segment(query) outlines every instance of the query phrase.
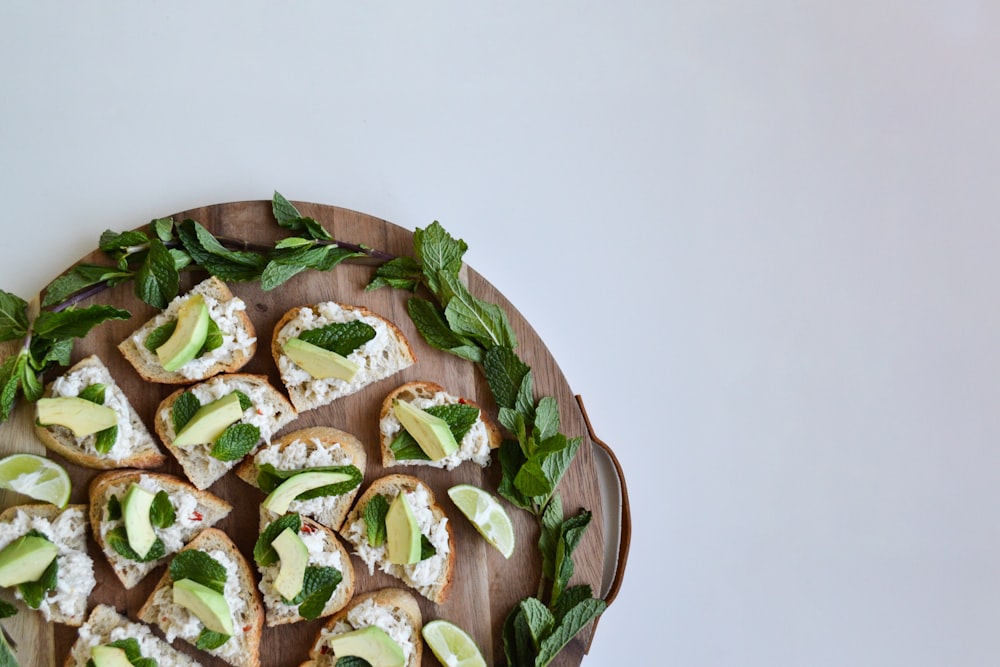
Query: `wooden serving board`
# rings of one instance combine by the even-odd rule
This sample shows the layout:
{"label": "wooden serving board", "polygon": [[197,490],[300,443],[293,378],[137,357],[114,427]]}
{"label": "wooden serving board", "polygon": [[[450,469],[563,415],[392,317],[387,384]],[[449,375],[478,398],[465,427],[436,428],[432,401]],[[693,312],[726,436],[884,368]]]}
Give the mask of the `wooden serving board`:
{"label": "wooden serving board", "polygon": [[[415,330],[404,308],[408,293],[386,288],[365,292],[374,267],[362,264],[343,264],[327,273],[303,272],[273,292],[262,292],[256,283],[231,283],[232,291],[244,300],[258,335],[257,354],[242,372],[265,374],[283,391],[269,347],[273,326],[283,313],[295,306],[330,300],[368,307],[397,324],[415,349],[418,362],[403,372],[323,408],[303,413],[281,433],[312,426],[332,426],[354,434],[367,446],[369,462],[362,491],[370,481],[387,473],[380,463],[377,422],[381,401],[390,390],[408,380],[436,381],[453,394],[475,398],[495,417],[496,410],[483,375],[475,365],[429,347]],[[454,587],[448,601],[438,606],[417,595],[425,622],[441,617],[457,623],[476,640],[490,664],[505,665],[501,636],[502,621],[518,601],[537,592],[540,569],[535,518],[503,501],[514,521],[518,546],[509,561],[486,543],[444,493],[453,484],[471,483],[495,492],[500,475],[497,462],[484,470],[469,462],[450,472],[422,467],[393,468],[419,477],[432,487],[454,529],[457,557]],[[496,303],[507,311],[519,341],[518,353],[533,368],[536,396],[553,395],[561,406],[562,432],[585,440],[559,489],[567,516],[584,507],[593,511],[593,520],[575,554],[575,583],[588,583],[599,593],[604,569],[604,534],[598,473],[584,416],[556,362],[524,318],[493,286],[471,269],[466,269],[470,292],[486,301]],[[157,312],[134,297],[131,282],[98,294],[82,304],[104,303],[131,310],[132,320],[105,323],[75,345],[73,363],[90,354],[98,354],[151,430],[156,405],[177,387],[144,383],[114,346]],[[396,255],[412,255],[412,234],[405,229],[364,214],[332,206],[296,203],[302,214],[314,217],[338,240],[369,246]],[[268,200],[214,205],[178,213],[174,220],[195,219],[217,235],[268,245],[288,234],[274,223]],[[49,667],[62,664],[76,636],[75,628],[46,624],[37,612],[26,611],[4,622],[18,642],[22,667]],[[264,495],[230,473],[209,488],[235,505],[233,513],[219,524],[249,558],[258,533],[258,506]],[[264,629],[261,648],[264,667],[294,666],[305,660],[322,620]],[[108,602],[132,618],[164,572],[162,565],[131,591],[124,591],[101,553],[91,539],[97,582],[87,608]],[[0,428],[0,454],[26,451],[45,453],[32,429],[33,407],[21,400],[12,419]],[[98,473],[50,455],[68,469],[74,485],[71,502],[86,503],[89,481]],[[579,634],[552,664],[579,665],[595,631],[592,625]],[[403,584],[379,572],[370,577],[362,561],[352,555],[359,592]],[[223,667],[223,663],[177,639],[174,645],[209,667]],[[206,276],[200,271],[182,273],[182,292]],[[160,471],[184,477],[175,460],[170,457]],[[79,261],[104,264],[111,261],[97,250]],[[423,666],[438,664],[429,650],[424,652]],[[6,493],[3,506],[26,500]]]}

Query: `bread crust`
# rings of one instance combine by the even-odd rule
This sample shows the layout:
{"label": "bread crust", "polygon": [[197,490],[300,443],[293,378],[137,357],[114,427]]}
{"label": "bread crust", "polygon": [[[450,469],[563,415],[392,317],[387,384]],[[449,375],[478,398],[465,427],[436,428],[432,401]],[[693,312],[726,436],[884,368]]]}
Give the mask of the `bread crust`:
{"label": "bread crust", "polygon": [[[156,433],[168,451],[177,459],[189,480],[199,489],[205,489],[217,480],[219,476],[214,476],[203,470],[185,449],[174,446],[171,434],[173,425],[168,422],[175,402],[185,392],[217,378],[210,378],[205,381],[189,387],[179,388],[168,396],[159,404],[154,417],[154,427]],[[274,432],[278,431],[298,416],[296,410],[280,391],[271,386],[266,376],[254,374],[227,374],[220,377],[227,381],[243,381],[267,388],[268,400],[277,404],[277,410],[283,416],[276,420]],[[227,462],[233,464],[227,466],[222,475],[239,462]]]}
{"label": "bread crust", "polygon": [[[80,449],[71,431],[61,426],[41,426],[36,423],[35,428],[36,435],[48,449],[62,456],[71,462],[84,467],[102,470],[126,467],[139,468],[157,468],[165,462],[166,456],[157,446],[144,423],[126,396],[130,421],[133,428],[145,439],[145,444],[139,447],[135,453],[125,458],[115,461],[104,455],[95,455]],[[63,376],[87,367],[99,367],[105,370],[116,388],[117,384],[104,364],[95,354],[83,359],[66,371]],[[51,397],[55,381],[47,383],[42,397]]]}
{"label": "bread crust", "polygon": [[[264,622],[263,604],[250,565],[229,537],[219,529],[209,528],[202,532],[182,549],[181,552],[193,549],[205,551],[220,550],[226,553],[237,565],[240,589],[244,596],[247,608],[235,622],[249,628],[240,636],[242,649],[239,662],[226,661],[237,667],[260,667],[260,640]],[[139,619],[150,624],[160,625],[154,600],[158,591],[174,584],[168,567],[151,594],[137,613]]]}
{"label": "bread crust", "polygon": [[[256,343],[252,343],[247,349],[236,351],[231,362],[227,364],[220,360],[211,366],[200,376],[192,378],[187,377],[178,371],[167,371],[157,364],[155,366],[148,363],[132,338],[135,334],[150,326],[151,319],[131,334],[117,346],[124,357],[144,380],[155,383],[166,384],[188,384],[200,381],[221,373],[234,373],[247,364],[256,352]],[[226,302],[235,298],[228,286],[215,276],[211,276],[197,286],[203,286],[218,302]],[[253,324],[245,310],[235,313],[241,327],[251,338],[256,335]],[[185,296],[189,295],[194,291],[193,287]]]}
{"label": "bread crust", "polygon": [[[436,383],[427,381],[412,381],[404,384],[391,391],[385,398],[382,403],[379,417],[380,423],[388,417],[392,411],[393,401],[398,399],[410,402],[415,398],[429,398],[438,393],[448,393],[444,387]],[[490,450],[499,448],[503,439],[499,427],[477,402],[471,399],[456,396],[457,401],[479,409],[479,417],[486,429]],[[391,467],[407,465],[427,465],[431,462],[418,460],[408,461],[397,461],[391,449],[393,437],[385,435],[380,428],[380,438],[382,461],[383,467]]]}
{"label": "bread crust", "polygon": [[[436,522],[448,518],[442,507],[437,503],[432,489],[416,477],[410,475],[395,473],[374,480],[358,500],[346,518],[341,529],[341,535],[350,542],[343,532],[346,528],[362,518],[365,506],[376,495],[386,495],[390,500],[403,491],[413,491],[421,486],[425,488],[428,495],[430,509]],[[429,600],[438,604],[444,603],[450,595],[453,579],[456,554],[454,534],[449,520],[445,525],[448,536],[449,550],[441,579],[426,592],[417,589],[404,579],[399,580],[408,586],[412,587]]]}
{"label": "bread crust", "polygon": [[143,476],[152,478],[169,493],[183,490],[195,496],[204,519],[204,528],[210,527],[230,513],[233,508],[229,502],[206,491],[200,490],[185,480],[166,474],[127,469],[107,472],[97,476],[92,481],[89,488],[89,519],[93,538],[104,554],[116,575],[126,589],[131,589],[153,570],[171,557],[173,553],[166,554],[163,558],[147,563],[136,563],[123,558],[111,549],[102,535],[101,529],[111,487],[136,482]]}
{"label": "bread crust", "polygon": [[[356,306],[334,302],[341,308],[357,313],[359,317],[371,317],[376,318],[384,322],[395,340],[399,343],[403,358],[403,363],[395,372],[408,367],[416,362],[416,355],[408,340],[402,332],[393,322],[363,306]],[[320,304],[311,304],[292,308],[282,315],[274,327],[271,339],[271,352],[276,365],[280,368],[279,360],[284,356],[279,340],[279,334],[284,327],[298,316],[300,311],[304,309],[309,309],[316,312]],[[337,396],[323,403],[315,403],[307,400],[303,394],[294,387],[290,387],[286,384],[286,390],[293,405],[300,411],[304,411],[322,406],[336,400]]]}
{"label": "bread crust", "polygon": [[[286,448],[297,440],[301,440],[311,445],[313,440],[317,440],[324,446],[338,444],[350,457],[353,465],[358,468],[363,477],[366,469],[367,457],[365,447],[356,436],[332,427],[317,426],[293,431],[282,436],[259,450],[275,448],[280,451]],[[353,502],[361,486],[339,496],[335,508],[326,515],[325,520],[312,517],[320,523],[333,530],[339,529]],[[257,481],[257,470],[253,456],[249,456],[239,464],[235,471],[238,477],[252,486],[259,488]],[[262,508],[262,516],[267,511]],[[272,519],[278,517],[271,515]]]}
{"label": "bread crust", "polygon": [[337,623],[345,619],[350,611],[367,600],[372,599],[376,605],[397,609],[403,613],[413,630],[411,637],[414,647],[414,652],[407,663],[407,667],[419,667],[422,661],[423,643],[421,632],[423,623],[419,605],[415,597],[409,592],[403,589],[393,587],[389,587],[357,595],[351,600],[349,604],[332,616],[324,625],[318,634],[310,653],[311,662],[302,664],[322,665],[326,667],[323,661],[328,655],[323,652],[322,632],[333,630]]}
{"label": "bread crust", "polygon": [[[332,530],[302,515],[302,532],[318,533],[323,536],[325,551],[337,551],[340,555],[342,579],[321,613],[317,618],[327,617],[335,613],[347,605],[354,595],[355,587],[355,575],[353,565],[348,553]],[[264,597],[266,617],[266,623],[268,627],[298,622],[305,620],[298,614],[296,609],[294,613],[282,613],[284,610],[270,606]],[[262,568],[258,566],[258,570],[263,574]],[[262,578],[260,586],[265,586]]]}
{"label": "bread crust", "polygon": [[[138,623],[133,623],[114,608],[108,605],[98,604],[91,612],[85,623],[89,629],[91,635],[99,637],[99,642],[103,644],[111,641],[111,631],[118,627],[126,626],[131,633],[142,627]],[[174,667],[200,667],[200,664],[153,635],[154,641],[159,645],[159,649],[165,656],[171,660],[170,664]],[[64,667],[85,667],[90,651],[86,651],[86,660],[81,655],[79,660],[76,655],[84,650],[77,646],[83,640],[78,638],[68,654],[64,663]]]}

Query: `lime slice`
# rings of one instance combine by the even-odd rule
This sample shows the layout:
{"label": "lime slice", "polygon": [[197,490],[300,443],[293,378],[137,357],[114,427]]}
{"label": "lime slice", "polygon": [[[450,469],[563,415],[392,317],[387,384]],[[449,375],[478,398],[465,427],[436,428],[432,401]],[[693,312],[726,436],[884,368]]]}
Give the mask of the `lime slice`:
{"label": "lime slice", "polygon": [[473,639],[459,627],[445,620],[435,620],[423,625],[422,634],[427,644],[439,662],[447,667],[486,667],[486,663]]}
{"label": "lime slice", "polygon": [[31,454],[14,454],[0,460],[0,488],[12,490],[35,499],[51,503],[63,508],[68,504],[71,490],[71,482],[66,470],[58,464],[49,459]]}
{"label": "lime slice", "polygon": [[473,485],[462,484],[451,487],[448,491],[448,495],[463,514],[469,519],[484,538],[501,552],[505,558],[510,558],[515,546],[515,537],[511,519],[497,499],[487,492]]}

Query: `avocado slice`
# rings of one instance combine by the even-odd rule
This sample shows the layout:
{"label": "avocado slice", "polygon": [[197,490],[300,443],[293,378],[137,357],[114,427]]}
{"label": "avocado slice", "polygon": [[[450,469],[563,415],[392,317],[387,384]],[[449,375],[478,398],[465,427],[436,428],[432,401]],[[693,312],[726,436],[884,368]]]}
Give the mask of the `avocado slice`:
{"label": "avocado slice", "polygon": [[340,483],[351,480],[350,474],[338,472],[303,472],[287,479],[272,491],[262,503],[263,507],[274,513],[283,514],[287,511],[290,502],[303,493],[321,487]]}
{"label": "avocado slice", "polygon": [[106,645],[98,645],[91,648],[91,659],[96,667],[133,667],[124,649],[119,648]]}
{"label": "avocado slice", "polygon": [[296,338],[291,338],[283,346],[284,354],[315,378],[319,379],[334,378],[349,382],[353,379],[360,368],[356,363],[337,353]]}
{"label": "avocado slice", "polygon": [[420,561],[421,551],[421,533],[415,516],[404,494],[400,492],[390,504],[386,517],[386,549],[389,562],[397,564],[412,564]]}
{"label": "avocado slice", "polygon": [[150,510],[156,495],[133,483],[129,487],[121,503],[124,524],[129,545],[140,557],[145,557],[155,542],[157,538],[150,519]]}
{"label": "avocado slice", "polygon": [[174,582],[172,589],[174,603],[184,607],[191,611],[205,626],[208,630],[228,635],[234,635],[234,628],[232,618],[228,604],[223,594],[190,579],[182,579]]}
{"label": "avocado slice", "polygon": [[0,552],[0,587],[9,587],[38,580],[58,554],[58,546],[45,538],[33,535],[25,535],[13,541]]}
{"label": "avocado slice", "polygon": [[442,419],[414,406],[406,401],[394,400],[393,404],[394,412],[404,429],[410,433],[427,456],[435,462],[457,451],[459,447],[447,423]]}
{"label": "avocado slice", "polygon": [[385,631],[376,626],[368,626],[360,629],[334,636],[330,640],[330,645],[336,658],[352,656],[364,659],[373,667],[403,667],[405,663],[405,657],[401,648]]}
{"label": "avocado slice", "polygon": [[187,447],[199,444],[208,444],[216,441],[225,429],[242,418],[244,411],[241,406],[238,394],[234,392],[201,407],[175,437],[173,442],[174,446]]}
{"label": "avocado slice", "polygon": [[112,408],[106,407],[78,397],[52,397],[39,399],[36,403],[36,417],[40,426],[58,425],[66,427],[73,432],[74,436],[80,438],[116,426],[118,422],[118,415]]}
{"label": "avocado slice", "polygon": [[156,349],[156,355],[165,371],[175,371],[188,362],[194,359],[203,346],[208,335],[210,316],[202,295],[195,293],[182,304],[178,310],[177,323],[173,333],[163,344]]}
{"label": "avocado slice", "polygon": [[306,567],[308,562],[309,554],[307,547],[296,531],[286,527],[273,541],[272,545],[278,554],[280,561],[279,571],[273,583],[275,589],[285,600],[293,600],[301,591],[303,586]]}

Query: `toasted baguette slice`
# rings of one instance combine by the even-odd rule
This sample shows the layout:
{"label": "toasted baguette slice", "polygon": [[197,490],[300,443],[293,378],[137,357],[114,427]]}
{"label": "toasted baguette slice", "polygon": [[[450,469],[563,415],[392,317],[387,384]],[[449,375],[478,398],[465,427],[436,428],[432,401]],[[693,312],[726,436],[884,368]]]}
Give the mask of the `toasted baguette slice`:
{"label": "toasted baguette slice", "polygon": [[[414,351],[402,333],[393,323],[364,307],[344,305],[333,302],[322,303],[293,308],[284,314],[275,326],[272,338],[272,354],[290,398],[297,410],[303,411],[327,405],[337,399],[354,393],[369,385],[386,378],[412,365],[415,361]],[[350,383],[336,378],[316,379],[284,354],[283,347],[288,340],[300,336],[302,332],[337,322],[353,321],[359,320],[373,327],[376,333],[376,337],[346,356],[360,367]]]}
{"label": "toasted baguette slice", "polygon": [[[165,474],[148,473],[136,470],[121,470],[103,473],[92,480],[89,489],[90,506],[89,517],[93,536],[126,589],[130,589],[203,530],[212,526],[230,513],[232,507],[228,502],[181,479]],[[109,513],[109,502],[113,496],[120,503],[133,482],[153,493],[164,491],[169,495],[175,512],[175,524],[164,529],[153,527],[164,546],[164,557],[146,562],[135,561],[121,555],[109,544],[108,533],[115,529],[123,529],[123,518],[111,519]]]}
{"label": "toasted baguette slice", "polygon": [[[341,574],[342,579],[320,613],[312,618],[320,618],[329,616],[341,609],[348,603],[354,594],[355,584],[354,569],[349,555],[333,531],[306,517],[301,517],[301,528],[297,532],[309,551],[308,566],[327,567],[336,568]],[[285,604],[280,595],[274,588],[274,581],[280,570],[280,561],[266,566],[257,565],[261,576],[259,584],[266,611],[266,623],[270,627],[306,620],[299,614],[299,605]]]}
{"label": "toasted baguette slice", "polygon": [[81,391],[94,384],[103,384],[105,388],[104,405],[117,413],[117,437],[109,452],[101,453],[95,447],[96,434],[77,438],[69,429],[59,425],[40,426],[36,424],[36,433],[45,446],[76,464],[93,469],[106,469],[123,467],[152,468],[162,465],[166,459],[141,419],[102,361],[95,355],[83,359],[46,387],[43,397],[77,397]]}
{"label": "toasted baguette slice", "polygon": [[405,667],[420,667],[422,658],[423,642],[421,637],[422,619],[418,602],[409,592],[396,588],[385,588],[355,596],[349,605],[334,615],[320,630],[310,652],[310,661],[302,664],[312,667],[333,667],[339,658],[330,650],[329,640],[335,636],[374,625],[385,631],[401,648],[406,659]]}
{"label": "toasted baguette slice", "polygon": [[[393,390],[383,401],[380,413],[380,433],[383,466],[387,467],[411,465],[424,465],[451,470],[465,461],[471,460],[483,467],[489,464],[491,451],[499,447],[502,441],[502,436],[498,427],[476,402],[448,394],[443,387],[432,382],[418,381],[407,383]],[[479,410],[479,414],[475,422],[458,443],[460,448],[452,454],[436,461],[421,458],[397,459],[392,447],[394,439],[404,430],[394,411],[394,404],[396,400],[408,402],[421,409],[436,406],[463,404]]]}
{"label": "toasted baguette slice", "polygon": [[[330,466],[354,465],[364,476],[367,458],[363,444],[355,436],[331,427],[311,427],[289,433],[258,450],[255,455],[244,460],[236,470],[236,474],[246,482],[259,488],[257,467],[269,463],[281,471]],[[340,527],[360,488],[360,484],[349,492],[336,496],[325,496],[313,499],[292,501],[288,511],[302,514],[333,530]],[[279,516],[261,506],[261,520],[268,523]]]}
{"label": "toasted baguette slice", "polygon": [[[208,528],[173,557],[189,550],[200,550],[211,556],[227,570],[225,594],[231,612],[235,634],[219,647],[205,651],[236,667],[260,667],[260,641],[264,619],[264,611],[251,568],[244,557],[227,535],[216,528]],[[171,643],[176,636],[194,645],[204,625],[185,608],[173,602],[173,581],[169,567],[137,614],[139,619],[152,625],[157,625]]]}
{"label": "toasted baguette slice", "polygon": [[[161,313],[153,317],[117,346],[119,350],[144,380],[167,384],[185,384],[202,380],[221,373],[232,373],[243,367],[252,357],[256,349],[256,334],[252,323],[245,311],[247,305],[239,298],[234,296],[226,284],[214,276],[194,286],[188,293],[175,297]],[[155,352],[146,348],[145,342],[150,333],[159,327],[177,319],[177,313],[183,303],[195,293],[202,295],[209,310],[210,316],[222,333],[224,341],[222,345],[187,363],[175,371],[168,371],[163,368]]]}
{"label": "toasted baguette slice", "polygon": [[[393,474],[374,480],[348,515],[340,531],[341,536],[354,547],[354,551],[368,567],[369,574],[374,574],[376,567],[397,578],[433,602],[440,604],[447,599],[451,589],[455,559],[454,539],[450,523],[442,508],[437,504],[431,489],[417,478],[401,474]],[[377,495],[383,496],[390,504],[397,494],[407,492],[407,501],[416,517],[422,533],[436,549],[436,553],[423,561],[410,565],[398,565],[388,561],[385,544],[373,548],[368,542],[364,511],[369,501]]]}
{"label": "toasted baguette slice", "polygon": [[93,647],[131,638],[138,642],[142,657],[155,660],[162,666],[170,665],[176,667],[200,667],[200,663],[180,652],[153,634],[147,625],[130,621],[111,606],[100,604],[93,609],[83,626],[78,630],[78,637],[64,663],[64,667],[85,667],[91,658],[91,651]]}
{"label": "toasted baguette slice", "polygon": [[[64,510],[50,504],[25,504],[11,507],[0,513],[0,549],[32,530],[36,530],[59,547],[56,559],[58,584],[72,583],[67,586],[61,585],[46,594],[38,608],[47,621],[79,626],[84,622],[88,598],[96,583],[93,562],[87,552],[86,530],[87,526],[86,504],[69,505]],[[20,590],[15,589],[14,596],[23,600]]]}
{"label": "toasted baguette slice", "polygon": [[261,438],[251,451],[264,442],[269,442],[274,434],[297,417],[296,411],[284,396],[269,384],[265,376],[248,374],[228,374],[215,377],[186,389],[179,389],[162,401],[157,410],[154,420],[155,431],[172,455],[178,460],[189,480],[199,489],[205,489],[236,465],[240,460],[223,461],[211,456],[211,443],[182,448],[173,445],[175,434],[172,410],[174,404],[183,393],[190,391],[205,405],[236,391],[241,391],[251,399],[253,405],[244,412],[242,422],[256,425],[260,430]]}

